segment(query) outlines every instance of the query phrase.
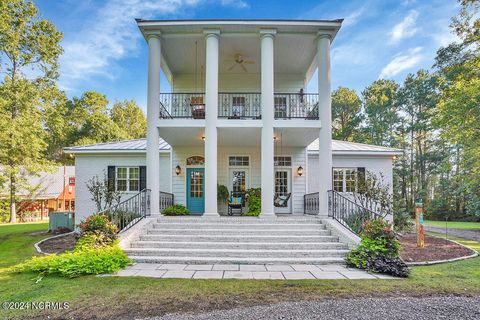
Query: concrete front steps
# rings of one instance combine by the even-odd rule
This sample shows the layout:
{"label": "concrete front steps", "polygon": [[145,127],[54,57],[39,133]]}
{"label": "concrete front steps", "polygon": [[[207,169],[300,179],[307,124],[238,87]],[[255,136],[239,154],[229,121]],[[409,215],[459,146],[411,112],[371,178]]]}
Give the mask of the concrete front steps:
{"label": "concrete front steps", "polygon": [[193,217],[160,217],[149,224],[143,232],[130,245],[125,251],[135,262],[154,263],[223,264],[316,264],[343,263],[348,247],[335,236],[322,224],[320,219],[312,217],[278,217],[266,218],[244,217]]}

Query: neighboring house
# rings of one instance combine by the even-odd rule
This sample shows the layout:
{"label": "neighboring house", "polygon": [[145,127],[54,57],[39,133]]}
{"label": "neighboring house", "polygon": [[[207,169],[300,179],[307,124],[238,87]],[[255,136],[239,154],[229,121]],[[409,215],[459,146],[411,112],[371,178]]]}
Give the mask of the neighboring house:
{"label": "neighboring house", "polygon": [[[49,172],[42,172],[37,175],[32,175],[27,178],[27,182],[28,188],[21,189],[16,193],[19,200],[16,206],[18,214],[23,221],[28,221],[41,220],[47,217],[49,212],[56,211],[75,211],[75,166],[60,166]],[[0,197],[4,199],[9,199],[9,194],[2,194]]]}
{"label": "neighboring house", "polygon": [[[333,189],[346,194],[355,188],[359,172],[371,171],[383,174],[388,184],[392,186],[392,160],[400,151],[396,149],[346,142],[332,141],[331,120],[330,46],[341,25],[342,20],[295,21],[291,20],[201,20],[187,21],[137,20],[138,25],[148,44],[147,139],[134,140],[66,148],[65,153],[75,154],[78,186],[77,197],[82,205],[76,208],[76,223],[96,211],[85,183],[93,177],[107,175],[118,190],[124,191],[124,199],[146,188],[151,190],[151,214],[160,213],[165,194],[173,194],[174,202],[186,205],[193,214],[218,215],[217,184],[224,185],[231,191],[242,191],[254,187],[261,187],[262,206],[261,215],[267,216],[279,213],[300,215],[313,209],[305,205],[306,197],[315,198],[314,212],[326,217],[328,208],[327,191]],[[160,86],[160,70],[167,76],[172,92],[162,92]],[[306,86],[315,74],[318,86],[314,92],[306,92]],[[282,206],[275,206],[279,197],[287,200]]]}

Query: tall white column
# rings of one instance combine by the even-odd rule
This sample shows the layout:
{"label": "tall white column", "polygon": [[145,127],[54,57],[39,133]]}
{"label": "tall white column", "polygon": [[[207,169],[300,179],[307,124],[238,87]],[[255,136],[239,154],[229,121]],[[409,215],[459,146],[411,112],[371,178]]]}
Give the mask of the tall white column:
{"label": "tall white column", "polygon": [[262,120],[263,124],[262,128],[261,145],[261,216],[274,216],[274,166],[273,162],[274,158],[274,133],[273,129],[274,115],[274,39],[276,32],[275,30],[261,30],[261,92]]}
{"label": "tall white column", "polygon": [[206,105],[205,118],[205,204],[205,215],[218,215],[217,202],[217,128],[218,106],[218,76],[219,54],[219,30],[205,30],[206,42],[206,58],[205,101]]}
{"label": "tall white column", "polygon": [[328,211],[328,198],[327,191],[332,188],[332,146],[331,101],[331,88],[330,65],[330,44],[331,40],[330,35],[320,34],[317,41],[317,54],[318,76],[319,116],[321,123],[321,127],[319,135],[319,215],[327,215]]}
{"label": "tall white column", "polygon": [[151,34],[148,37],[148,79],[147,106],[147,142],[146,159],[147,181],[147,188],[151,190],[151,200],[150,202],[152,214],[159,214],[159,197],[160,185],[159,178],[160,174],[159,153],[159,130],[157,127],[157,120],[159,117],[160,72],[161,58],[161,47],[160,34]]}

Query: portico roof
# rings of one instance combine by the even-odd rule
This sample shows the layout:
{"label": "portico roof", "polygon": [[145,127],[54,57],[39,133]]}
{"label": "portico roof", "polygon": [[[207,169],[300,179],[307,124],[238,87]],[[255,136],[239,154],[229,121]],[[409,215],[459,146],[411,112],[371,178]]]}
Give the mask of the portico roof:
{"label": "portico roof", "polygon": [[182,74],[193,74],[195,70],[201,71],[205,63],[205,30],[216,30],[220,33],[219,52],[219,74],[226,74],[234,72],[230,68],[235,57],[238,53],[247,60],[252,61],[248,66],[248,73],[257,76],[260,72],[260,30],[270,30],[275,33],[274,70],[275,74],[298,75],[304,77],[307,83],[316,68],[316,40],[319,34],[329,35],[333,41],[342,24],[343,19],[329,20],[288,20],[248,19],[228,20],[224,19],[206,20],[150,20],[136,19],[137,25],[145,38],[150,34],[160,34],[162,41],[161,49],[162,53],[161,66],[168,80],[173,83],[176,76]]}
{"label": "portico roof", "polygon": [[[135,140],[130,140],[104,143],[64,148],[65,153],[69,154],[116,153],[114,154],[125,153],[146,153],[146,139],[137,139]],[[332,140],[332,151],[334,155],[383,155],[385,156],[400,155],[404,152],[400,149],[391,148],[385,147],[344,141]],[[171,146],[160,138],[159,148],[159,152],[170,152]],[[313,153],[318,152],[318,138],[308,148],[308,152]]]}

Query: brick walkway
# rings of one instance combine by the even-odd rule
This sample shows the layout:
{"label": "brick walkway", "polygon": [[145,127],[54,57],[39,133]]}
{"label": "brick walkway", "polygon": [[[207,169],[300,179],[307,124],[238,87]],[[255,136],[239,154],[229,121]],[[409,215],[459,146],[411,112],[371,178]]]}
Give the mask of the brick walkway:
{"label": "brick walkway", "polygon": [[302,264],[296,265],[268,265],[208,264],[204,265],[198,264],[191,265],[183,264],[160,264],[138,263],[118,272],[115,276],[137,276],[161,278],[205,279],[269,279],[292,280],[317,279],[396,279],[387,275],[367,273],[361,270],[348,268],[343,265],[306,265]]}

